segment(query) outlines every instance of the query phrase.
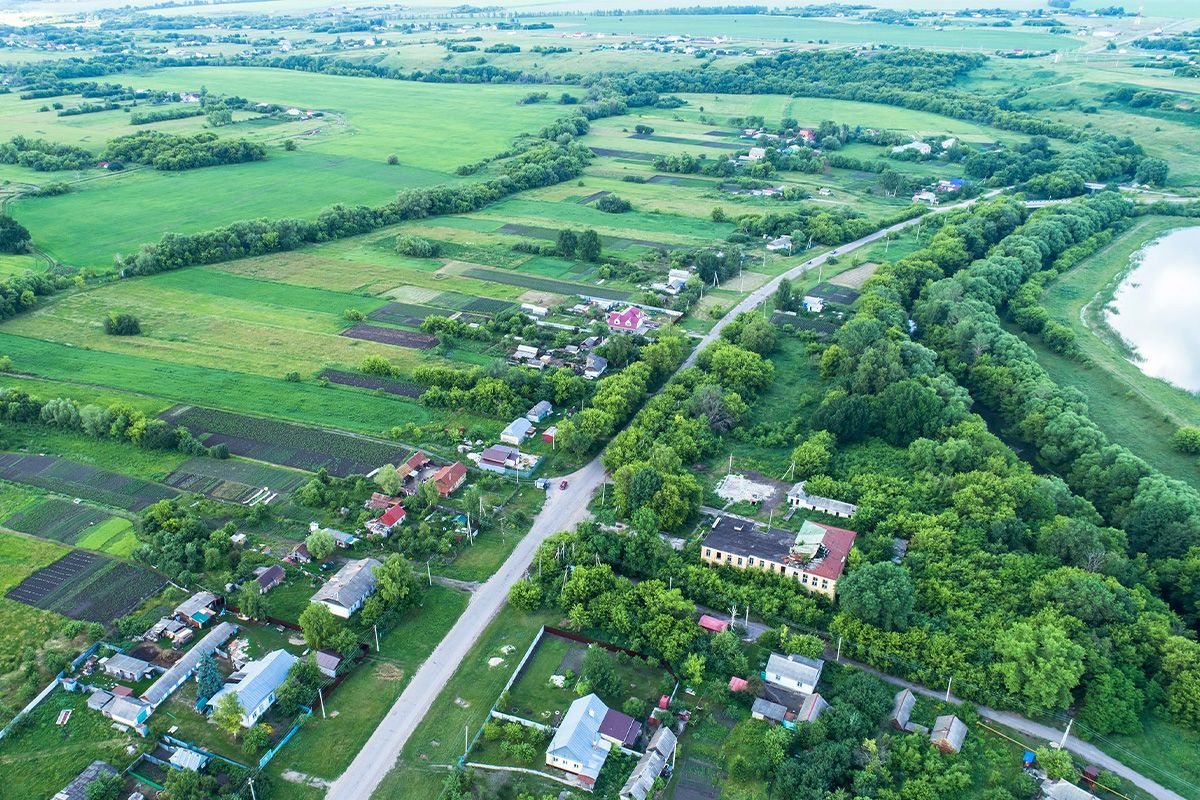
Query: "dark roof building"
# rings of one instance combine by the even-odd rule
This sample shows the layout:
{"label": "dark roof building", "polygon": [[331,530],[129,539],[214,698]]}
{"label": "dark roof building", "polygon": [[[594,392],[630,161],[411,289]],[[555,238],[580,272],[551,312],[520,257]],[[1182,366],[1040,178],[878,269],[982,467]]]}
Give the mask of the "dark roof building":
{"label": "dark roof building", "polygon": [[260,594],[264,594],[282,583],[286,574],[282,567],[277,564],[269,567],[256,577],[256,581],[259,588]]}
{"label": "dark roof building", "polygon": [[604,716],[599,729],[600,735],[618,745],[630,749],[636,742],[641,733],[641,725],[630,716],[614,709],[609,709]]}
{"label": "dark roof building", "polygon": [[86,767],[64,788],[54,795],[53,800],[86,800],[87,787],[100,778],[119,774],[116,769],[104,761],[96,760]]}

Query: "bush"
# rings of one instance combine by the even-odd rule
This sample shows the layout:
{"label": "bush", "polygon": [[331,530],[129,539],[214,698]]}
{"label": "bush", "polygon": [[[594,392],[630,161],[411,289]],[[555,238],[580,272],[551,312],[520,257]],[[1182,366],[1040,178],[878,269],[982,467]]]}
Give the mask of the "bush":
{"label": "bush", "polygon": [[287,139],[283,144],[283,149],[286,151],[295,151],[297,148],[296,142],[291,139]]}
{"label": "bush", "polygon": [[365,319],[365,315],[360,310],[352,308],[346,308],[343,313],[344,318],[349,321],[356,322],[362,321]]}
{"label": "bush", "polygon": [[610,194],[599,199],[595,206],[600,210],[609,213],[624,213],[629,211],[632,207],[630,202],[616,195]]}
{"label": "bush", "polygon": [[1187,454],[1196,454],[1200,453],[1200,427],[1190,426],[1185,426],[1179,428],[1171,438],[1171,444],[1173,448],[1180,452]]}
{"label": "bush", "polygon": [[140,323],[137,318],[129,314],[112,312],[104,319],[104,328],[107,335],[124,336],[137,335],[141,333]]}
{"label": "bush", "polygon": [[407,235],[399,235],[396,240],[395,249],[398,254],[412,257],[425,258],[432,258],[438,255],[439,248],[438,244],[417,236]]}
{"label": "bush", "polygon": [[387,156],[386,161],[388,165],[399,165],[399,160],[397,154],[391,154]]}

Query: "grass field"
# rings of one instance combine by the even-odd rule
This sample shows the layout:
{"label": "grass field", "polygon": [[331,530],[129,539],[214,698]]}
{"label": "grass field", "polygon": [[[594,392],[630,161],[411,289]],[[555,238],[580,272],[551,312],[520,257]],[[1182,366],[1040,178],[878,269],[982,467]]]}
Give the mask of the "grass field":
{"label": "grass field", "polygon": [[330,780],[339,776],[356,754],[418,668],[466,607],[467,597],[464,593],[436,585],[426,591],[421,608],[410,613],[402,623],[382,637],[380,654],[372,653],[367,662],[360,665],[326,702],[326,714],[337,714],[322,720],[319,710],[270,764],[267,771],[276,781],[275,798],[307,797],[304,788],[277,778],[288,769]]}
{"label": "grass field", "polygon": [[1043,301],[1052,318],[1073,327],[1086,364],[1054,354],[1033,337],[1022,337],[1037,351],[1039,360],[1058,385],[1076,387],[1086,396],[1092,418],[1113,441],[1121,444],[1170,475],[1200,486],[1200,473],[1194,458],[1175,452],[1168,441],[1177,426],[1195,424],[1200,417],[1200,398],[1147,375],[1126,358],[1114,336],[1103,324],[1100,311],[1117,276],[1128,267],[1131,256],[1145,244],[1167,230],[1180,227],[1180,219],[1148,217],[1140,219],[1110,245],[1072,269],[1048,287]]}
{"label": "grass field", "polygon": [[[453,175],[454,168],[505,149],[517,133],[534,131],[563,112],[554,104],[518,105],[526,90],[519,86],[453,86],[310,74],[290,71],[242,68],[186,68],[117,75],[108,79],[147,88],[182,91],[207,87],[209,92],[232,94],[325,112],[324,118],[265,127],[229,126],[219,129],[223,136],[244,136],[271,144],[266,161],[176,172],[141,169],[106,175],[79,185],[77,191],[57,197],[19,200],[11,210],[32,232],[36,242],[60,260],[78,266],[108,266],[113,255],[157,239],[166,231],[189,233],[243,219],[315,216],[320,209],[337,202],[376,205],[391,199],[401,189],[463,180]],[[21,113],[6,117],[0,109],[0,140],[22,133],[99,148],[109,137],[133,131],[119,110],[57,119]],[[293,136],[301,146],[290,153],[275,144]],[[398,155],[399,165],[385,163],[390,154]],[[468,99],[472,114],[460,113]],[[486,127],[474,122],[486,116]]]}

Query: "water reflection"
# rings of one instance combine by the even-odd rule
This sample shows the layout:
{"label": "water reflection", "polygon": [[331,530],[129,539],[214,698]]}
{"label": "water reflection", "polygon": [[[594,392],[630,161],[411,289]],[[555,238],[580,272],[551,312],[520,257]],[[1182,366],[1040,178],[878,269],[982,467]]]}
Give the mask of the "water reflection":
{"label": "water reflection", "polygon": [[1140,251],[1140,263],[1129,272],[1116,291],[1111,307],[1116,311],[1106,314],[1107,322],[1139,355],[1138,367],[1148,375],[1160,378],[1189,391],[1200,392],[1200,226],[1173,231],[1152,242]]}

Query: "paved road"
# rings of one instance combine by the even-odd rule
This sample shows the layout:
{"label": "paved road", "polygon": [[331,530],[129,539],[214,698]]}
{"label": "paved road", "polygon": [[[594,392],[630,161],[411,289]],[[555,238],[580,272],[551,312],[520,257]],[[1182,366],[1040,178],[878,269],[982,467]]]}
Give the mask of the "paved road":
{"label": "paved road", "polygon": [[[1159,800],[1186,800],[1182,796],[1123,764],[1089,743],[1068,735],[1065,748],[1082,757],[1089,763],[1098,765],[1132,783]],[[978,706],[979,716],[1003,725],[1039,740],[1057,742],[1061,740],[1063,731],[1025,718],[1011,712],[993,709],[985,706]],[[945,700],[946,692],[930,689],[882,672],[869,666],[843,657],[840,662],[866,671],[893,685],[910,689],[915,693],[939,700]],[[949,699],[955,703],[962,702],[952,694]],[[835,654],[827,652],[827,657],[832,658]]]}
{"label": "paved road", "polygon": [[327,800],[361,800],[369,798],[393,766],[404,745],[475,643],[506,602],[509,589],[527,570],[537,549],[546,538],[560,531],[572,529],[587,517],[587,504],[604,478],[604,470],[598,458],[565,478],[570,482],[566,490],[557,489],[560,478],[554,478],[547,500],[531,527],[499,570],[473,593],[466,610],[430,656],[422,665],[346,771],[329,787]]}

